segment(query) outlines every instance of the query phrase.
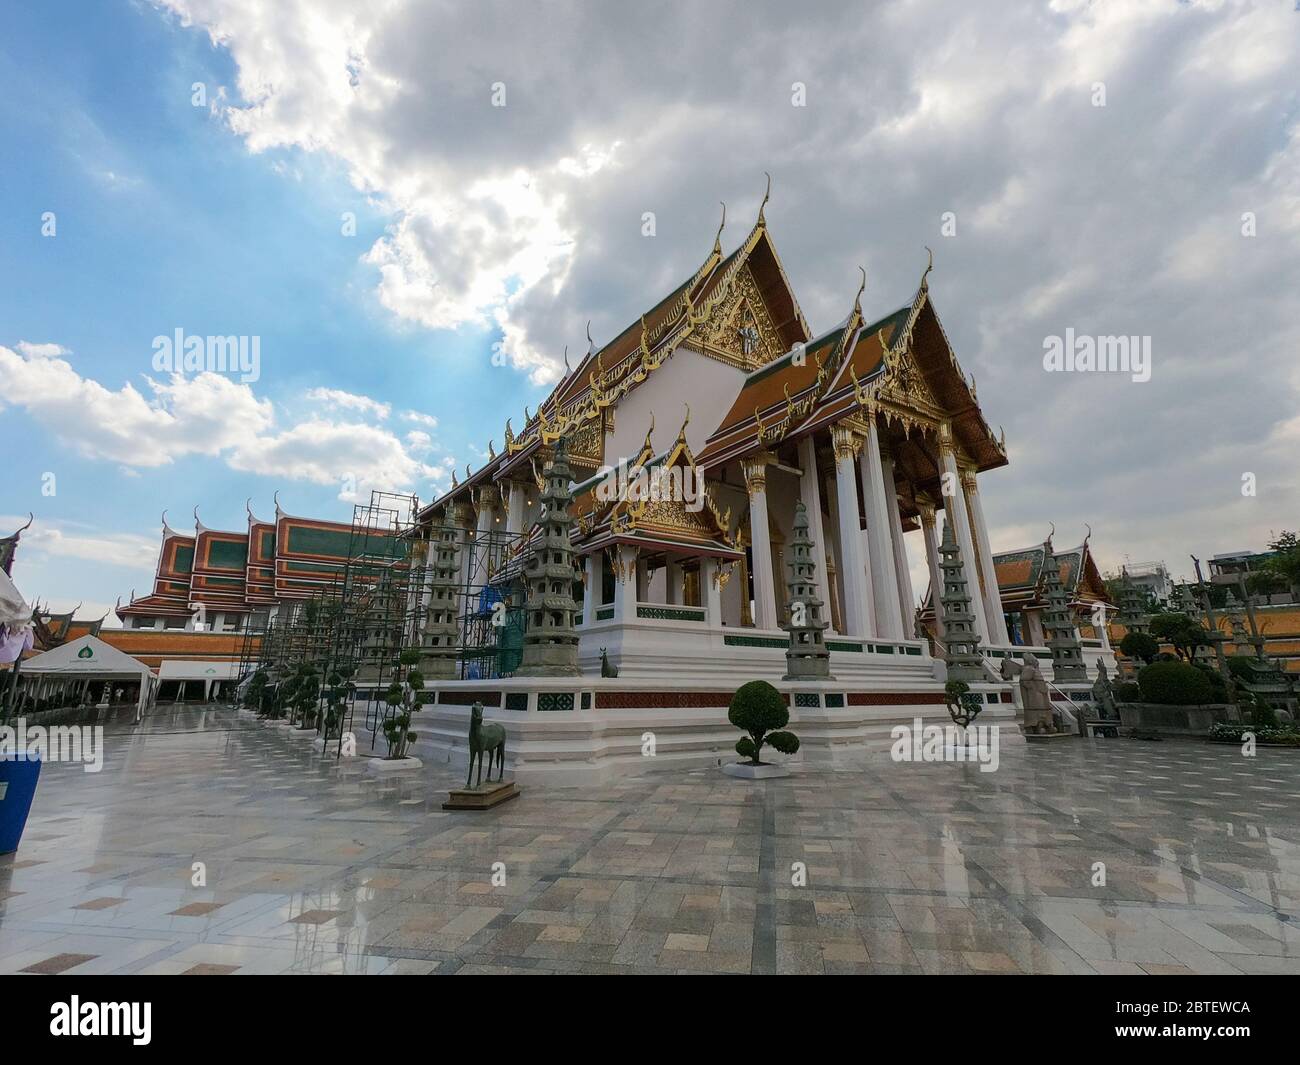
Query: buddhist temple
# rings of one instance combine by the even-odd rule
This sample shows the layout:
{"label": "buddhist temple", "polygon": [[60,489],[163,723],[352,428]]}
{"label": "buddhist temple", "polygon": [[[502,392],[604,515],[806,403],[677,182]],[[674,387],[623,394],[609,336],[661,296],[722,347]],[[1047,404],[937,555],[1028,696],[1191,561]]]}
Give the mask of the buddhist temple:
{"label": "buddhist temple", "polygon": [[[968,588],[972,632],[983,656],[998,658],[1023,641],[1008,632],[999,562],[991,550],[979,478],[1008,464],[1004,440],[986,421],[972,380],[959,365],[930,293],[931,258],[909,303],[880,314],[864,314],[865,274],[846,290],[845,317],[829,330],[814,331],[798,305],[764,215],[767,199],[739,247],[724,255],[721,227],[704,261],[676,288],[603,345],[593,341],[536,410],[507,416],[485,462],[420,511],[422,539],[458,538],[467,650],[458,676],[432,682],[436,741],[453,753],[464,707],[477,700],[521,723],[520,762],[564,779],[577,764],[635,762],[633,736],[655,721],[672,733],[680,757],[703,757],[728,731],[724,709],[730,690],[750,679],[782,680],[791,614],[787,581],[798,504],[802,504],[830,663],[826,681],[786,682],[809,758],[844,744],[876,742],[891,721],[943,710],[942,617],[938,624],[938,658],[919,626],[905,533],[917,530],[933,585],[939,585],[938,520],[947,520]],[[524,614],[526,558],[538,550],[546,469],[561,440],[572,476],[573,576],[580,677],[524,677],[483,657],[474,616]],[[1014,700],[1010,687],[990,673],[982,697],[999,707]],[[523,716],[556,709],[591,713],[564,726],[548,714],[534,722]],[[531,751],[526,737],[551,721],[557,733]],[[515,629],[501,623],[498,640]]]}

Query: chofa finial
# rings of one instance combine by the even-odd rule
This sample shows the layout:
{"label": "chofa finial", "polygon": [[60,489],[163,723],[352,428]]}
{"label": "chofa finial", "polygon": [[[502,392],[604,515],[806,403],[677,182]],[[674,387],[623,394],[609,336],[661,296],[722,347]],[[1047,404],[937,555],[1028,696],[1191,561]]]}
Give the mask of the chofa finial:
{"label": "chofa finial", "polygon": [[771,178],[770,173],[764,171],[767,181],[766,190],[758,212],[758,224],[765,225],[765,207],[770,198],[771,184]]}
{"label": "chofa finial", "polygon": [[860,303],[860,299],[865,289],[867,277],[865,270],[862,266],[858,266],[862,276],[860,286],[855,296],[854,305],[854,313],[860,316],[861,310]]}
{"label": "chofa finial", "polygon": [[720,253],[721,247],[720,239],[726,223],[726,207],[725,202],[721,202],[722,210],[722,214],[721,221],[715,237],[714,251]]}
{"label": "chofa finial", "polygon": [[928,262],[922,276],[920,287],[922,291],[928,291],[928,276],[933,268],[933,251],[926,245],[926,249],[928,256]]}

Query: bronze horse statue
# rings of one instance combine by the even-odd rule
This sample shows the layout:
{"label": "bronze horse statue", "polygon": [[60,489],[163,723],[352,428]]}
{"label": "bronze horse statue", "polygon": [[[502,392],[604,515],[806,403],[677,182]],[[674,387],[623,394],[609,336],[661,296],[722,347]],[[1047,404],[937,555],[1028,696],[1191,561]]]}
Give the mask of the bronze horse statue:
{"label": "bronze horse statue", "polygon": [[482,761],[484,750],[489,754],[488,775],[490,784],[494,756],[498,760],[499,768],[498,780],[504,780],[505,732],[503,725],[493,723],[483,724],[483,706],[479,701],[472,705],[469,738],[469,770],[467,774],[466,788],[470,787],[470,781],[473,776],[475,757],[478,761],[478,779],[475,786],[482,786]]}

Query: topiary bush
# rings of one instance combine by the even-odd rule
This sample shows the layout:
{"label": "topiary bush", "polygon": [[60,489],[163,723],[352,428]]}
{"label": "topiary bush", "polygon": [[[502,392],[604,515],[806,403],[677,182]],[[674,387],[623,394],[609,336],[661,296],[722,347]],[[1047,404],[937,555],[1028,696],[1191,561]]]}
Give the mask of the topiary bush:
{"label": "topiary bush", "polygon": [[1139,660],[1148,664],[1154,661],[1160,650],[1159,643],[1149,634],[1141,632],[1128,632],[1121,640],[1119,648],[1126,657]]}
{"label": "topiary bush", "polygon": [[1162,661],[1146,666],[1138,674],[1137,682],[1144,702],[1167,705],[1202,705],[1214,701],[1214,688],[1204,672],[1186,663],[1178,661]]}
{"label": "topiary bush", "polygon": [[1139,685],[1132,681],[1125,681],[1114,686],[1114,694],[1117,702],[1134,703],[1142,701],[1142,694]]}
{"label": "topiary bush", "polygon": [[775,687],[765,681],[751,681],[740,687],[733,696],[728,708],[728,719],[735,726],[749,734],[736,742],[735,749],[742,757],[750,758],[750,765],[761,765],[760,756],[762,748],[766,743],[782,754],[793,754],[799,750],[799,739],[790,731],[780,731],[789,721],[789,709],[786,700]]}
{"label": "topiary bush", "polygon": [[401,651],[398,660],[398,678],[392,682],[386,692],[386,701],[393,711],[383,724],[383,730],[388,746],[388,759],[404,759],[411,744],[418,738],[416,733],[410,730],[412,714],[419,710],[419,695],[424,686],[422,674],[414,667],[420,660],[419,650],[409,649]]}
{"label": "topiary bush", "polygon": [[1252,722],[1257,730],[1276,730],[1279,726],[1278,718],[1275,710],[1272,705],[1262,693],[1255,692],[1253,696],[1251,711]]}

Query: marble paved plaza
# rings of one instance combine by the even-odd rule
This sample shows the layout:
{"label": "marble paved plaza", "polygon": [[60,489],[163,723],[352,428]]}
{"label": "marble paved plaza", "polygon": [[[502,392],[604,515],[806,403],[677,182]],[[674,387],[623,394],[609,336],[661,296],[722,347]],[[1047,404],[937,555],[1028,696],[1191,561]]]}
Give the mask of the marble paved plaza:
{"label": "marble paved plaza", "polygon": [[[1262,751],[1250,760],[1234,748],[1186,741],[1064,740],[1003,752],[999,771],[981,774],[974,765],[894,763],[879,754],[833,768],[802,767],[788,780],[754,784],[704,770],[658,772],[592,790],[527,788],[519,799],[488,813],[444,813],[439,805],[459,775],[443,765],[399,781],[375,781],[355,758],[337,766],[297,741],[224,710],[156,717],[142,730],[109,729],[107,763],[97,775],[66,764],[46,765],[21,851],[0,861],[0,971],[37,973],[673,973],[1300,973],[1300,751]],[[192,886],[195,862],[204,863],[207,886]],[[807,886],[791,884],[799,863],[806,867]],[[1097,862],[1105,863],[1105,886],[1093,886]]]}

